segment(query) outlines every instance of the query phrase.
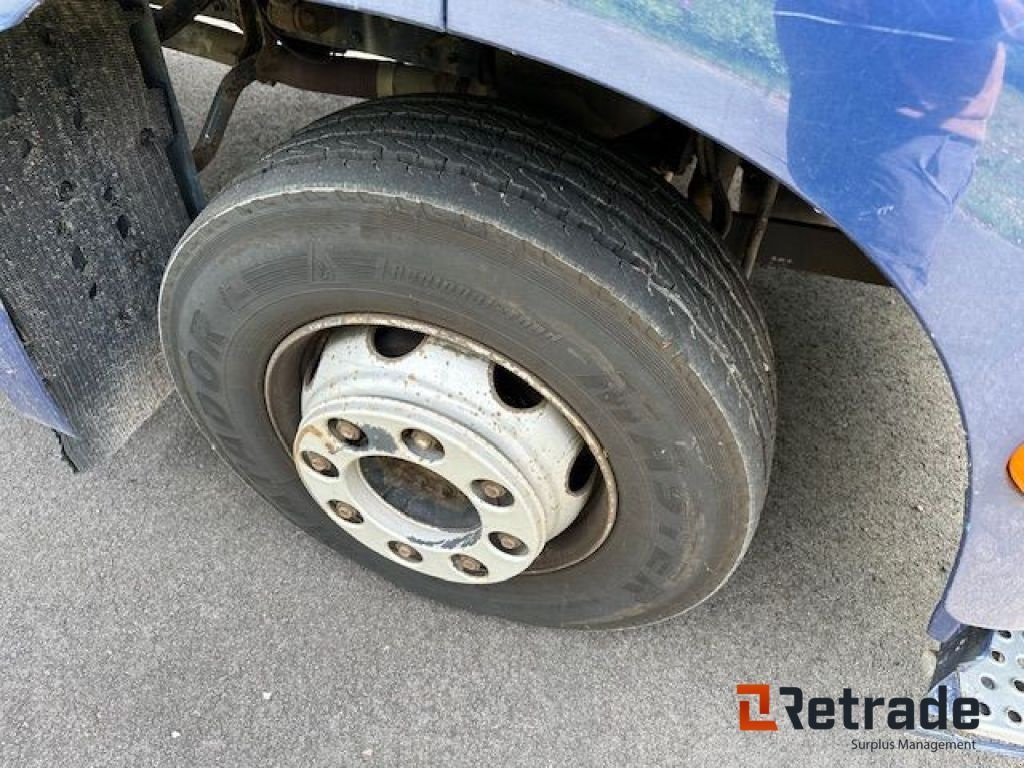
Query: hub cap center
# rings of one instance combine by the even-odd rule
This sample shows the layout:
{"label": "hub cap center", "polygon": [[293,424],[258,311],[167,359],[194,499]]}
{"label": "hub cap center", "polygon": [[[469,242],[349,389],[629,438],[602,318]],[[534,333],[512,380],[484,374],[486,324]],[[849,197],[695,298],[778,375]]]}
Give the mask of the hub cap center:
{"label": "hub cap center", "polygon": [[408,518],[418,523],[454,533],[466,533],[478,530],[480,526],[480,517],[472,503],[456,486],[437,473],[409,461],[388,456],[368,456],[360,460],[359,464],[363,477],[378,496]]}

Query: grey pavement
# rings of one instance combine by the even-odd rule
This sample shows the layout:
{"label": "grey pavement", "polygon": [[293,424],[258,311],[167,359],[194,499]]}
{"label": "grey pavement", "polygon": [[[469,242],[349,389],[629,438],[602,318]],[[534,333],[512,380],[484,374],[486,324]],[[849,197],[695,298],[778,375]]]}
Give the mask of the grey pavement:
{"label": "grey pavement", "polygon": [[[846,731],[741,735],[737,730],[734,688],[739,681],[799,685],[810,694],[837,695],[847,685],[863,695],[918,695],[923,689],[924,627],[956,551],[967,462],[954,402],[927,337],[891,290],[790,273],[759,274],[754,285],[770,319],[779,361],[781,416],[772,491],[751,552],[731,582],[712,600],[683,617],[646,629],[616,633],[553,632],[470,615],[404,593],[297,531],[221,464],[175,398],[169,401],[105,469],[74,476],[59,462],[53,435],[0,407],[0,766],[256,766],[1009,765],[1006,760],[981,755],[853,752]],[[211,191],[295,129],[345,102],[261,86],[244,94],[221,156],[204,176]],[[170,59],[190,128],[195,129],[223,68],[175,54]]]}

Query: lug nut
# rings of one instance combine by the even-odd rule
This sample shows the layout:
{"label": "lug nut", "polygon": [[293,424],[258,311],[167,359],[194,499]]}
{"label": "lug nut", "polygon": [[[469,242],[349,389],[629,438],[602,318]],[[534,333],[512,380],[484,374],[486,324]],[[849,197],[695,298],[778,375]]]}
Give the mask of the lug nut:
{"label": "lug nut", "polygon": [[338,471],[329,459],[318,453],[311,451],[303,451],[302,456],[305,463],[314,471],[324,476],[335,477],[338,475]]}
{"label": "lug nut", "polygon": [[414,548],[408,544],[403,542],[391,541],[388,546],[398,557],[410,562],[418,562],[422,561],[422,555]]}
{"label": "lug nut", "polygon": [[503,485],[491,480],[476,480],[473,485],[475,492],[485,501],[496,506],[510,506],[513,502],[512,494]]}
{"label": "lug nut", "polygon": [[444,454],[444,449],[441,443],[437,439],[427,432],[416,429],[406,430],[403,434],[403,439],[408,448],[421,457],[432,460],[436,460],[442,458]]}
{"label": "lug nut", "polygon": [[362,444],[365,440],[365,436],[363,430],[355,424],[349,421],[341,419],[337,419],[330,422],[329,427],[336,437],[347,443],[354,445]]}
{"label": "lug nut", "polygon": [[478,577],[487,576],[488,570],[479,560],[467,555],[458,554],[452,556],[451,560],[456,569],[471,576]]}
{"label": "lug nut", "polygon": [[498,499],[507,494],[506,488],[492,481],[486,481],[481,484],[481,490],[486,499],[494,500]]}
{"label": "lug nut", "polygon": [[508,554],[519,555],[525,553],[527,548],[522,540],[510,534],[502,532],[499,532],[490,534],[491,543],[500,550]]}
{"label": "lug nut", "polygon": [[425,452],[435,450],[438,444],[435,438],[427,433],[420,430],[414,430],[409,437],[414,446]]}
{"label": "lug nut", "polygon": [[353,524],[359,524],[363,522],[363,517],[354,507],[344,502],[334,500],[329,502],[332,512],[340,519]]}

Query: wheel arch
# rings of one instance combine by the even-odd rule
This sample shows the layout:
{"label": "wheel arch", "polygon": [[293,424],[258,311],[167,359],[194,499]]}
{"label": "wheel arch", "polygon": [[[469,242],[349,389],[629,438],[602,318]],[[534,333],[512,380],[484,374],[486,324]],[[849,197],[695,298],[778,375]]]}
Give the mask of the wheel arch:
{"label": "wheel arch", "polygon": [[[959,623],[1002,628],[1024,628],[1024,574],[1013,566],[1024,557],[1024,518],[1006,514],[1021,507],[1021,498],[1008,483],[1005,467],[1008,454],[1024,437],[1024,381],[1013,373],[1024,366],[1024,347],[1011,341],[991,342],[1005,330],[1000,316],[1016,306],[1004,286],[1024,283],[1024,255],[1019,248],[973,222],[957,220],[943,243],[930,290],[914,291],[884,255],[866,250],[866,254],[906,300],[936,348],[956,398],[969,452],[969,479],[964,530],[957,559],[930,628],[933,636],[948,637]],[[444,31],[504,49],[589,80],[641,102],[692,128],[733,151],[794,190],[799,190],[787,163],[787,102],[784,91],[771,91],[736,72],[726,61],[655,37],[651,33],[586,8],[586,3],[521,0],[514,4],[496,4],[479,0],[443,0]],[[337,0],[329,4],[389,16],[388,2]],[[987,589],[994,579],[1006,579],[1018,597],[1007,600],[1007,592]],[[851,234],[850,222],[833,216],[839,228]],[[803,194],[810,203],[828,212],[822,201]],[[972,254],[972,265],[960,256]]]}

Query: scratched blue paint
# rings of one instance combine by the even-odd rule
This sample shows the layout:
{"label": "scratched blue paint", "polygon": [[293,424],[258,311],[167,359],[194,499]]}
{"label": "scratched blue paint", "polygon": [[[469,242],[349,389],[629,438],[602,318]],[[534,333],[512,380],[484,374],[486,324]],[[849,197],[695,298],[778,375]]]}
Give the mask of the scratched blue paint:
{"label": "scratched blue paint", "polygon": [[61,409],[55,402],[37,373],[24,348],[5,306],[0,301],[0,391],[5,392],[13,405],[22,414],[57,431],[74,436],[74,430]]}

